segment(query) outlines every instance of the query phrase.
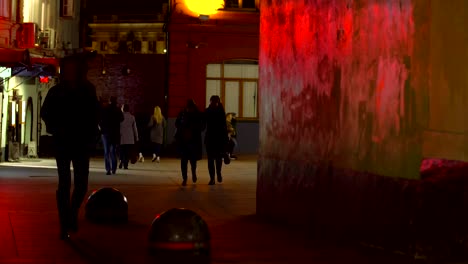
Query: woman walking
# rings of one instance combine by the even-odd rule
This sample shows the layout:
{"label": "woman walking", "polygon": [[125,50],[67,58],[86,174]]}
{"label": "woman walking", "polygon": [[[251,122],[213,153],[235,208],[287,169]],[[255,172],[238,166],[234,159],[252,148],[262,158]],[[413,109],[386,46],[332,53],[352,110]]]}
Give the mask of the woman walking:
{"label": "woman walking", "polygon": [[206,150],[208,158],[208,167],[210,178],[209,185],[215,185],[215,172],[219,183],[223,181],[221,170],[222,168],[223,158],[226,153],[226,146],[228,139],[226,120],[226,116],[224,108],[220,101],[220,97],[214,94],[210,99],[210,105],[205,111],[206,128],[205,139]]}
{"label": "woman walking", "polygon": [[196,184],[197,178],[196,172],[197,166],[197,161],[202,158],[202,141],[201,134],[204,128],[202,114],[199,110],[193,99],[188,99],[186,106],[179,114],[175,122],[176,130],[175,138],[181,162],[181,169],[183,181],[181,186],[186,186],[187,182],[187,177],[188,163],[190,160],[192,175],[192,182]]}
{"label": "woman walking", "polygon": [[148,124],[148,126],[150,129],[150,138],[152,146],[153,154],[152,162],[157,161],[159,164],[160,160],[160,152],[164,137],[164,129],[166,125],[166,121],[163,115],[162,116],[161,110],[159,106],[154,107],[154,112]]}

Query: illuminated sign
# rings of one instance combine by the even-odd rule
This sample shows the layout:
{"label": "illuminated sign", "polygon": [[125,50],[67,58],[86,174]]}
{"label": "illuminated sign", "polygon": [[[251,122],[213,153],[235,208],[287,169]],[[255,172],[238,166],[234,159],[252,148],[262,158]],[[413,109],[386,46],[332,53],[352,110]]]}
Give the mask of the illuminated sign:
{"label": "illuminated sign", "polygon": [[11,77],[11,68],[1,67],[0,68],[0,78],[6,78]]}
{"label": "illuminated sign", "polygon": [[39,82],[42,83],[49,83],[49,76],[39,76]]}

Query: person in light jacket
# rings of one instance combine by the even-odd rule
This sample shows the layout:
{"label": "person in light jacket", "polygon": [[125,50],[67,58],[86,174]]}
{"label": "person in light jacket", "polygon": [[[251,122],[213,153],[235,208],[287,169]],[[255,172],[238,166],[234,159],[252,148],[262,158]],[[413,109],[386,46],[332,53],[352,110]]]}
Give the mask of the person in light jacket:
{"label": "person in light jacket", "polygon": [[124,119],[120,124],[120,157],[122,165],[124,169],[128,169],[128,164],[130,159],[130,155],[135,143],[139,141],[137,127],[136,123],[135,118],[129,111],[129,104],[123,104],[122,108]]}
{"label": "person in light jacket", "polygon": [[152,162],[157,161],[159,164],[160,160],[160,156],[161,146],[163,142],[164,136],[164,130],[166,123],[165,119],[161,112],[160,106],[156,106],[154,109],[154,113],[150,120],[148,124],[148,126],[150,129],[150,138],[152,146],[153,154]]}

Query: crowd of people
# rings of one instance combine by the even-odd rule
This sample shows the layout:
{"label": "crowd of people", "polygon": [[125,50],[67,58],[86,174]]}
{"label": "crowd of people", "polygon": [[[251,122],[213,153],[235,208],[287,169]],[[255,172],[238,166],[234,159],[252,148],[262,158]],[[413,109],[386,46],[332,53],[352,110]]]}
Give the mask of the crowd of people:
{"label": "crowd of people", "polygon": [[[69,56],[60,61],[60,82],[50,89],[41,108],[41,117],[46,125],[46,131],[53,136],[54,150],[58,173],[58,184],[56,199],[60,222],[60,239],[68,239],[69,233],[78,231],[78,212],[88,190],[89,163],[99,137],[103,145],[104,165],[107,175],[117,174],[117,168],[127,170],[130,163],[145,162],[135,117],[130,110],[130,106],[124,103],[119,107],[116,96],[112,96],[107,100],[99,100],[96,94],[95,86],[87,80],[87,61],[85,56]],[[181,163],[182,187],[187,185],[188,165],[190,161],[192,180],[193,184],[197,182],[197,162],[202,159],[202,150],[204,142],[208,159],[209,185],[223,182],[222,166],[235,158],[233,151],[236,145],[235,113],[226,113],[219,96],[213,95],[210,99],[210,104],[204,111],[200,110],[193,99],[189,99],[176,118],[174,140]],[[153,114],[149,119],[146,127],[149,131],[152,154],[152,162],[160,162],[161,151],[164,141],[167,124],[159,106],[155,106]],[[70,165],[74,167],[74,189],[71,195],[71,172]],[[206,133],[203,141],[202,132]]]}
{"label": "crowd of people", "polygon": [[[232,153],[237,144],[234,113],[226,113],[219,96],[213,95],[210,99],[210,104],[204,111],[200,110],[193,99],[189,99],[176,118],[174,139],[178,156],[181,161],[182,187],[187,185],[188,166],[190,162],[193,183],[197,183],[197,162],[202,159],[203,144],[205,146],[208,163],[208,168],[210,179],[208,184],[213,185],[217,182],[221,183],[223,179],[222,174],[222,163],[228,164],[237,157]],[[128,104],[123,104],[119,110],[116,97],[110,97],[109,102],[102,102],[102,111],[99,125],[104,152],[105,169],[108,175],[116,174],[118,159],[119,161],[119,169],[128,169],[129,162],[133,159],[135,161],[144,162],[143,148],[140,141],[135,117],[130,113]],[[167,122],[162,114],[159,106],[155,106],[153,114],[149,119],[146,128],[150,130],[149,134],[152,154],[152,162],[160,162],[161,152],[164,141]],[[202,141],[202,134],[205,130],[205,137]]]}

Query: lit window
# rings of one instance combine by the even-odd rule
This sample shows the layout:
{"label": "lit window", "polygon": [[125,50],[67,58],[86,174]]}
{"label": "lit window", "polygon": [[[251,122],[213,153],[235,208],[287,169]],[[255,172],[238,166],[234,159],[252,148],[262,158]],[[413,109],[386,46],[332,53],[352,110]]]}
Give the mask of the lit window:
{"label": "lit window", "polygon": [[250,9],[255,9],[259,7],[259,0],[224,0],[224,8],[229,9],[237,8]]}
{"label": "lit window", "polygon": [[226,112],[231,112],[236,113],[239,118],[258,118],[258,61],[240,60],[236,60],[234,61],[228,61],[222,64],[207,64],[206,83],[206,106],[209,106],[209,100],[212,95],[219,95],[224,105]]}
{"label": "lit window", "polygon": [[73,15],[74,7],[73,9],[74,1],[72,0],[62,0],[60,1],[61,7],[61,11],[60,15],[63,17],[73,17],[74,13]]}

